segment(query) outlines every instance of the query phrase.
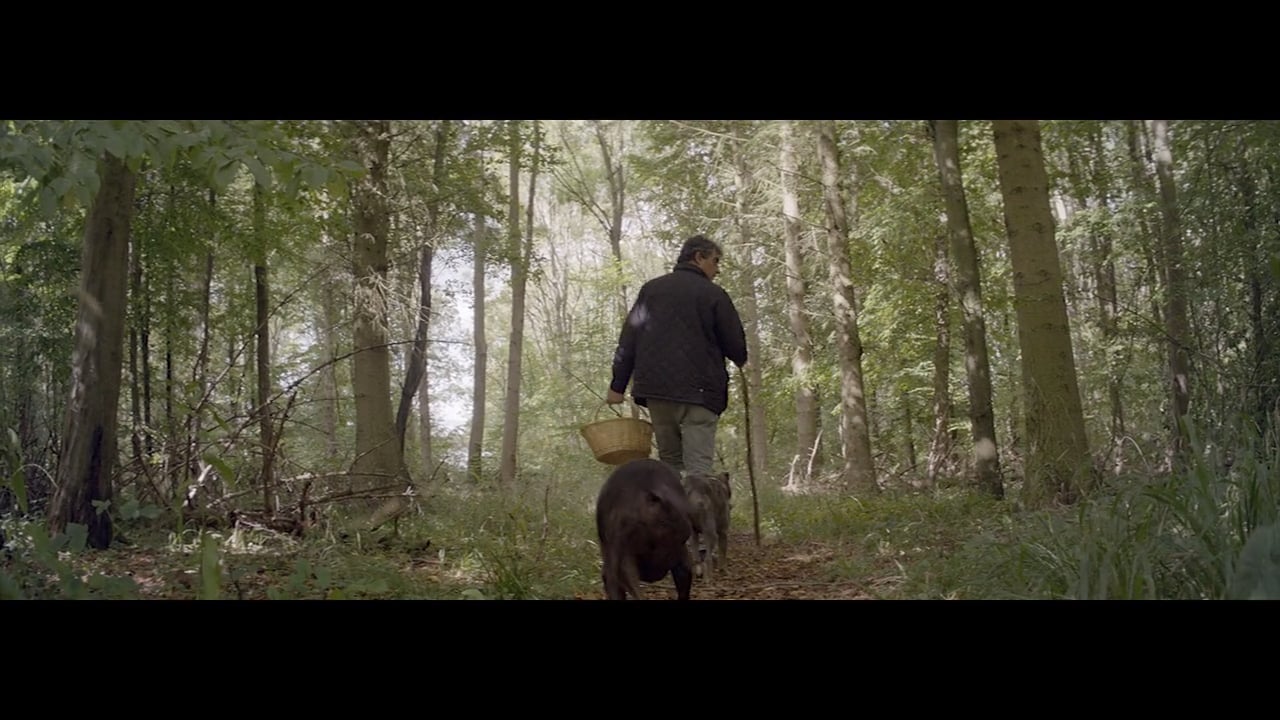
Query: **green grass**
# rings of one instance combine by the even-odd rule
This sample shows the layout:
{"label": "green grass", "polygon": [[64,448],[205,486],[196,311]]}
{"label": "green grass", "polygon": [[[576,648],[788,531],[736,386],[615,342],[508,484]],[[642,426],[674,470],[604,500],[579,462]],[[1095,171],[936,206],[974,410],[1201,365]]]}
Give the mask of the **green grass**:
{"label": "green grass", "polygon": [[[814,584],[850,581],[874,597],[890,599],[1208,599],[1280,596],[1280,456],[1274,447],[1247,438],[1234,450],[1231,468],[1197,442],[1192,464],[1169,478],[1111,477],[1100,491],[1074,507],[1031,512],[964,488],[946,487],[929,492],[888,492],[864,499],[834,495],[789,496],[764,481],[760,496],[762,539],[766,545],[783,545],[779,559],[796,546],[817,547]],[[323,527],[301,542],[268,533],[143,532],[143,519],[130,526],[130,533],[178,583],[163,597],[372,598],[437,599],[558,599],[599,592],[599,558],[594,525],[594,500],[606,473],[596,468],[567,468],[528,477],[511,490],[483,489],[466,481],[441,486],[395,527],[363,533]],[[76,539],[55,546],[30,540],[42,525],[4,521],[10,543],[0,569],[0,595],[7,597],[131,597],[123,567],[109,568],[109,558],[91,569],[89,584],[74,564],[94,553],[65,553]],[[734,487],[733,530],[752,532],[751,492],[741,481]]]}

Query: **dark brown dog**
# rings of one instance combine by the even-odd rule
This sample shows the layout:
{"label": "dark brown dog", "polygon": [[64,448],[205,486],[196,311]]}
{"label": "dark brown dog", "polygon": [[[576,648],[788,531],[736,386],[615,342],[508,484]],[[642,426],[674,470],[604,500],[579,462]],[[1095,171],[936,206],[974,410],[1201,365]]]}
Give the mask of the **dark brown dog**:
{"label": "dark brown dog", "polygon": [[701,575],[709,581],[713,579],[714,568],[727,562],[727,550],[729,526],[731,491],[729,475],[726,471],[718,475],[692,475],[684,479],[684,487],[694,514],[695,530],[690,540],[690,550],[702,571]]}
{"label": "dark brown dog", "polygon": [[623,464],[613,471],[602,488],[597,500],[596,519],[603,564],[602,579],[607,599],[624,600],[628,594],[635,599],[644,599],[639,589],[638,581],[656,582],[670,573],[675,584],[679,601],[690,599],[693,571],[687,543],[693,532],[692,509],[677,472],[665,463],[652,459],[640,459]]}

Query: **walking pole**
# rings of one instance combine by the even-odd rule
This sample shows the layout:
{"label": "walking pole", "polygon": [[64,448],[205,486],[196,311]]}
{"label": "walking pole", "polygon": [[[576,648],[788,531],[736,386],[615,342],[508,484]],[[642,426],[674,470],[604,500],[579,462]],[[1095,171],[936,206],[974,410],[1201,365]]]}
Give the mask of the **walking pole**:
{"label": "walking pole", "polygon": [[755,543],[758,548],[761,544],[759,512],[753,461],[749,398],[746,376],[740,366],[739,373],[742,389],[746,434],[747,458],[747,466],[752,499]]}

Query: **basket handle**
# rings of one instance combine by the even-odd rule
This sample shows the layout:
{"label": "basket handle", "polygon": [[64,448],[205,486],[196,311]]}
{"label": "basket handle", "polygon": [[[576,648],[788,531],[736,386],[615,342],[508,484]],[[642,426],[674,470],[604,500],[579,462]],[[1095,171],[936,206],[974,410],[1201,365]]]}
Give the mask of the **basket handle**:
{"label": "basket handle", "polygon": [[[616,417],[621,418],[624,416],[619,409],[620,404],[610,405],[606,402],[602,402],[601,406],[599,406],[593,415],[592,423],[598,421],[600,412],[606,407],[609,407]],[[634,407],[639,407],[644,411],[644,415],[648,416],[648,409],[635,404],[634,397],[630,401]]]}
{"label": "basket handle", "polygon": [[599,406],[593,415],[592,423],[598,421],[600,412],[606,407],[609,407],[618,418],[623,416],[616,406],[611,406],[606,402],[602,402],[601,406]]}

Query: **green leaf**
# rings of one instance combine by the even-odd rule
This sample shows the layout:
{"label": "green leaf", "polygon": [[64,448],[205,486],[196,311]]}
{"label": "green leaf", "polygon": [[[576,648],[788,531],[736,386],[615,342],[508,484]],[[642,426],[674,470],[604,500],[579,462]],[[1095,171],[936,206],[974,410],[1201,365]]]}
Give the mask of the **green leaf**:
{"label": "green leaf", "polygon": [[325,186],[330,177],[330,173],[328,169],[318,165],[309,165],[302,170],[302,174],[305,185],[311,188],[320,188]]}
{"label": "green leaf", "polygon": [[198,593],[198,600],[215,600],[220,598],[221,576],[221,570],[219,564],[219,554],[216,540],[208,533],[202,533],[201,544],[200,589]]}
{"label": "green leaf", "polygon": [[28,512],[27,495],[25,485],[25,476],[24,469],[19,467],[10,478],[9,482],[9,486],[14,495],[18,507],[21,513],[25,514]]}
{"label": "green leaf", "polygon": [[1254,529],[1243,548],[1227,593],[1228,599],[1261,599],[1280,600],[1280,521]]}
{"label": "green leaf", "polygon": [[79,202],[80,205],[86,208],[90,207],[92,204],[93,197],[88,187],[82,184],[76,184],[73,191],[75,199]]}
{"label": "green leaf", "polygon": [[462,598],[468,600],[485,600],[487,599],[479,589],[474,588],[470,588],[462,592]]}
{"label": "green leaf", "polygon": [[133,520],[139,516],[139,501],[135,498],[130,498],[120,505],[120,515],[123,520]]}
{"label": "green leaf", "polygon": [[46,557],[53,551],[52,541],[50,537],[43,528],[32,528],[31,537],[33,547],[37,556]]}
{"label": "green leaf", "polygon": [[265,189],[269,189],[272,185],[272,177],[270,171],[255,157],[249,156],[244,158],[244,163],[253,175],[258,184]]}
{"label": "green leaf", "polygon": [[89,588],[98,592],[101,596],[111,599],[136,599],[138,595],[138,585],[132,578],[99,574],[89,577]]}
{"label": "green leaf", "polygon": [[92,500],[91,503],[95,511],[95,515],[100,515],[108,510],[112,504],[110,500]]}
{"label": "green leaf", "polygon": [[177,147],[185,148],[189,148],[199,144],[204,141],[207,136],[207,130],[203,130],[197,131],[189,131],[181,132],[174,136],[174,139]]}
{"label": "green leaf", "polygon": [[317,583],[317,588],[322,590],[329,587],[331,583],[331,573],[329,569],[324,567],[320,567],[315,570],[315,576]]}
{"label": "green leaf", "polygon": [[1280,255],[1271,257],[1270,264],[1271,271],[1275,280],[1280,281]]}
{"label": "green leaf", "polygon": [[159,517],[162,513],[162,509],[154,505],[147,505],[140,508],[139,515],[147,519],[153,520]]}
{"label": "green leaf", "polygon": [[331,600],[343,600],[347,599],[346,593],[340,588],[333,588],[328,591],[326,599]]}
{"label": "green leaf", "polygon": [[214,173],[213,180],[216,189],[220,191],[226,189],[235,178],[239,167],[239,163],[233,159],[225,161]]}
{"label": "green leaf", "polygon": [[6,572],[0,568],[0,600],[20,600],[25,598],[18,583]]}
{"label": "green leaf", "polygon": [[355,594],[376,595],[386,594],[391,590],[386,580],[380,578],[375,580],[355,583],[348,587],[348,591]]}
{"label": "green leaf", "polygon": [[86,525],[78,523],[68,523],[66,533],[68,548],[71,552],[76,553],[83,551],[87,543],[87,533],[88,529]]}
{"label": "green leaf", "polygon": [[146,138],[142,132],[136,127],[136,123],[131,126],[127,131],[126,138],[126,145],[129,159],[135,159],[140,160],[146,153],[148,146]]}
{"label": "green leaf", "polygon": [[116,130],[107,130],[104,132],[105,138],[105,149],[117,158],[122,160],[126,158],[128,154],[126,148],[125,139],[120,131]]}
{"label": "green leaf", "polygon": [[202,458],[216,470],[224,481],[230,481],[235,478],[235,474],[229,466],[220,458],[211,454],[206,454]]}

